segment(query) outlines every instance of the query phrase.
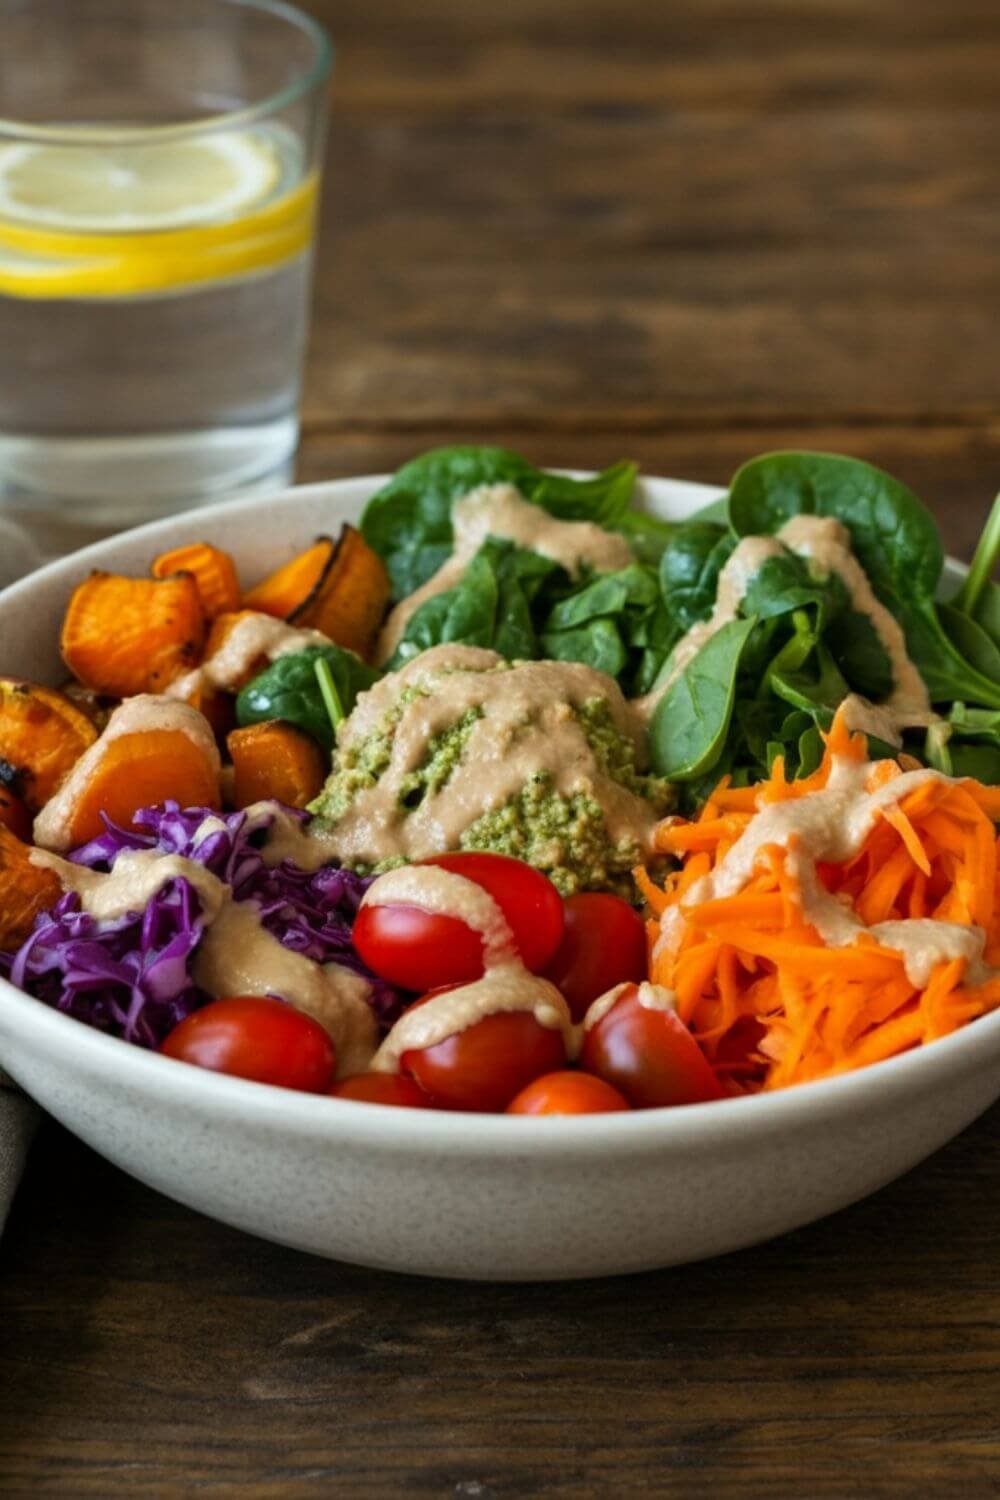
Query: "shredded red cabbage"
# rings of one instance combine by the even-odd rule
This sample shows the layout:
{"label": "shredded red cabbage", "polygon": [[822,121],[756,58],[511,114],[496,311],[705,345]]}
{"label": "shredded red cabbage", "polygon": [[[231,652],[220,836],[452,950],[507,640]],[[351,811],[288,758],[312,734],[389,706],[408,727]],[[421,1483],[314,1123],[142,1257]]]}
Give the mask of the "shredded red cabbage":
{"label": "shredded red cabbage", "polygon": [[[175,1024],[210,999],[191,979],[191,959],[205,926],[198,893],[181,877],[167,884],[142,913],[99,924],[81,910],[78,896],[69,893],[36,920],[32,933],[14,955],[0,955],[0,967],[14,984],[80,1020],[144,1046],[156,1048]],[[123,830],[107,822],[107,831],[69,856],[73,861],[92,868],[110,869],[123,849],[152,849],[194,860],[229,885],[236,901],[251,901],[258,907],[262,924],[283,945],[319,963],[337,962],[367,979],[372,987],[371,1004],[382,1027],[390,1025],[405,1004],[403,994],[369,972],[350,943],[353,921],[370,880],[331,866],[309,874],[286,862],[268,869],[259,847],[274,816],[218,815],[205,808],[181,809],[175,801],[137,813],[135,829]],[[284,813],[303,820],[306,815],[285,807]]]}

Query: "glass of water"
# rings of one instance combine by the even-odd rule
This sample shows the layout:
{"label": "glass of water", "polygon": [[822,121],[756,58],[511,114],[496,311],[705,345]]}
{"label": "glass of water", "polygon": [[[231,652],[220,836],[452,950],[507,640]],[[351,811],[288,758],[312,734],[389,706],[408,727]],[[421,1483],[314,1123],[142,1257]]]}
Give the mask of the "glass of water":
{"label": "glass of water", "polygon": [[326,34],[312,19],[279,0],[0,0],[0,515],[20,523],[50,550],[254,484],[278,484],[288,477],[298,435],[298,404],[307,327],[311,260],[331,51]]}

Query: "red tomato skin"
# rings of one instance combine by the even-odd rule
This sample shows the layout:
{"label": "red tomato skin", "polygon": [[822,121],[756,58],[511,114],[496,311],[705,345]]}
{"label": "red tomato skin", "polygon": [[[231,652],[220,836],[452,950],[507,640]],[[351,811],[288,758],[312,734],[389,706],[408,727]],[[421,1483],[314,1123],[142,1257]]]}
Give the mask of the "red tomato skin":
{"label": "red tomato skin", "polygon": [[336,1069],[336,1054],[333,1042],[318,1022],[279,999],[261,996],[235,996],[215,1000],[181,1021],[168,1035],[161,1047],[162,1054],[216,1072],[299,1091],[322,1093],[330,1088]]}
{"label": "red tomato skin", "polygon": [[483,946],[481,937],[457,918],[425,911],[414,905],[363,905],[358,912],[352,931],[352,941],[363,962],[380,977],[402,988],[417,991],[473,981],[483,974]]}
{"label": "red tomato skin", "polygon": [[564,931],[564,912],[562,898],[548,877],[520,860],[500,854],[461,851],[431,857],[419,863],[434,865],[473,881],[488,892],[502,912],[512,932],[521,962],[531,973],[541,972],[559,946]]}
{"label": "red tomato skin", "polygon": [[[473,982],[484,974],[483,938],[457,917],[425,911],[415,904],[362,905],[355,922],[351,939],[363,960],[375,974],[407,990],[420,991]],[[563,906],[557,890],[545,876],[522,862],[505,856],[484,853],[462,852],[431,857],[418,863],[435,865],[480,885],[493,898],[510,926],[521,961],[534,973],[545,964],[557,948],[563,933]]]}
{"label": "red tomato skin", "polygon": [[628,1111],[630,1106],[622,1094],[609,1084],[593,1075],[576,1071],[565,1070],[544,1075],[534,1080],[519,1092],[507,1107],[507,1114],[538,1115],[575,1115],[624,1111]]}
{"label": "red tomato skin", "polygon": [[566,898],[564,905],[565,930],[560,946],[545,968],[544,975],[560,989],[569,1006],[574,1022],[580,1022],[592,1002],[619,983],[643,981],[647,973],[647,944],[645,926],[641,917],[627,902],[609,893],[584,892]]}
{"label": "red tomato skin", "polygon": [[693,1036],[674,1013],[641,1006],[636,987],[631,986],[605,1015],[585,1033],[579,1065],[617,1088],[633,1107],[639,1109],[700,1103],[724,1097],[724,1091]]}
{"label": "red tomato skin", "polygon": [[562,1031],[542,1026],[530,1012],[496,1012],[428,1048],[407,1050],[399,1059],[403,1071],[413,1077],[440,1109],[501,1113],[520,1090],[537,1076],[563,1068],[567,1059]]}
{"label": "red tomato skin", "polygon": [[329,1090],[330,1096],[377,1104],[414,1108],[432,1108],[432,1102],[413,1079],[406,1076],[371,1072],[352,1075],[342,1080]]}

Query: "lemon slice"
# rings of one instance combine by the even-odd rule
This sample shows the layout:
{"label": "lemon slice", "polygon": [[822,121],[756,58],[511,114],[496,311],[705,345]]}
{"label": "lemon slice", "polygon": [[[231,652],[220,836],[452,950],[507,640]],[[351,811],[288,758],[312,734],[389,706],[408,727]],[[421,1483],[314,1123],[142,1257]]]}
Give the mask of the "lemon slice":
{"label": "lemon slice", "polygon": [[0,147],[0,218],[68,233],[143,233],[176,229],[241,216],[268,198],[278,184],[283,167],[273,143],[251,132],[231,132],[192,139],[116,147],[113,142],[78,145],[15,143]]}

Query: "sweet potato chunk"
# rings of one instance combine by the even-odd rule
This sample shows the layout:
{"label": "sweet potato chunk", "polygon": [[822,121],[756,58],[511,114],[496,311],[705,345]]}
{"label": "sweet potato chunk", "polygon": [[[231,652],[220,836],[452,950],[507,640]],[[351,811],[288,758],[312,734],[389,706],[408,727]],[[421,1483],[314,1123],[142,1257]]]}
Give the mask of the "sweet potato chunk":
{"label": "sweet potato chunk", "polygon": [[390,597],[391,585],[383,563],[353,526],[344,525],[332,559],[313,596],[293,618],[298,626],[317,628],[337,644],[350,649],[365,658],[369,657]]}
{"label": "sweet potato chunk", "polygon": [[97,738],[97,730],[87,715],[60,692],[14,678],[0,678],[0,759],[15,772],[17,793],[31,812],[37,811],[53,794],[80,757]]}
{"label": "sweet potato chunk", "polygon": [[136,579],[95,571],[75,589],[62,626],[61,647],[64,661],[80,682],[100,693],[123,698],[146,692],[157,692],[199,661],[206,626],[196,580],[189,572],[162,579]]}
{"label": "sweet potato chunk", "polygon": [[0,822],[0,951],[12,951],[19,947],[31,930],[34,919],[39,913],[55,905],[63,891],[55,872],[31,864],[31,847]]}
{"label": "sweet potato chunk", "polygon": [[120,736],[112,740],[95,761],[91,772],[75,801],[66,826],[66,847],[73,848],[104,832],[103,814],[118,826],[131,827],[136,811],[172,798],[183,806],[220,807],[218,773],[197,745],[182,731],[153,729]]}
{"label": "sweet potato chunk", "polygon": [[244,808],[258,801],[272,799],[297,808],[304,807],[316,797],[322,788],[328,767],[321,749],[307,733],[282,720],[269,720],[234,730],[228,737],[227,744],[233,765],[233,800],[236,808]]}
{"label": "sweet potato chunk", "polygon": [[171,550],[156,558],[151,568],[153,578],[162,580],[182,572],[191,574],[195,579],[203,612],[207,620],[212,620],[220,614],[238,609],[240,605],[240,589],[235,563],[228,553],[205,542],[194,542]]}
{"label": "sweet potato chunk", "polygon": [[0,785],[0,824],[21,839],[30,839],[31,831],[31,818],[26,806],[19,796],[7,787]]}
{"label": "sweet potato chunk", "polygon": [[335,546],[331,537],[322,536],[311,546],[291,559],[250,589],[244,597],[243,602],[246,608],[292,621],[314,595],[334,556]]}

